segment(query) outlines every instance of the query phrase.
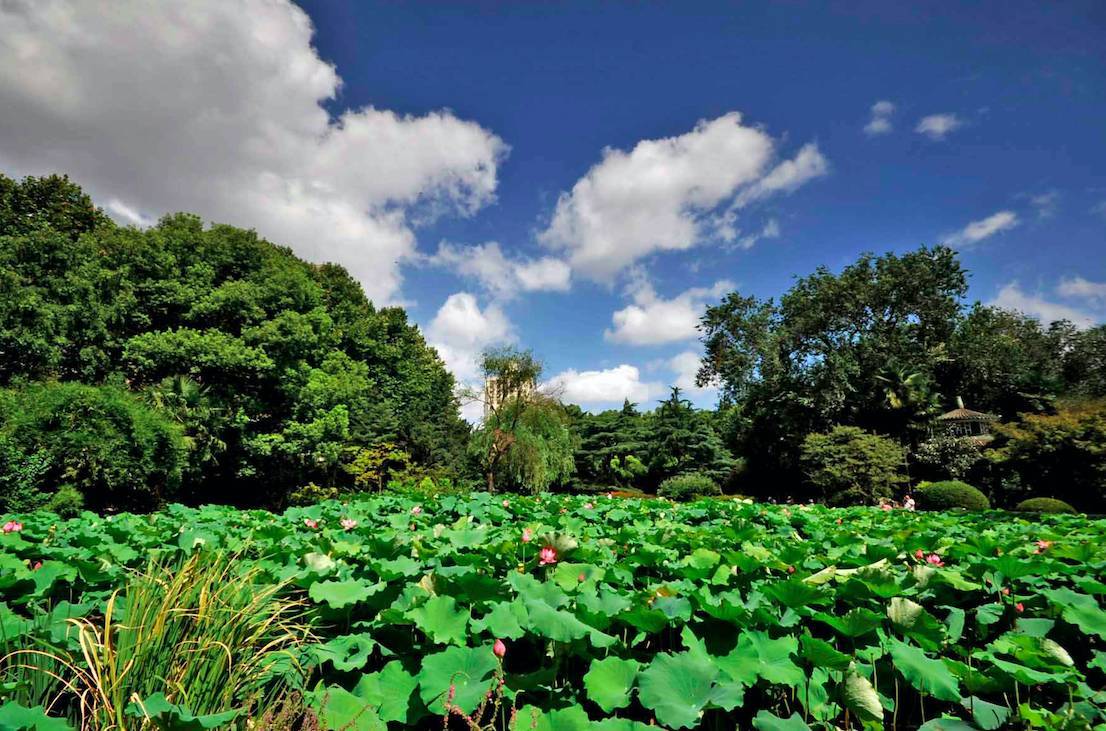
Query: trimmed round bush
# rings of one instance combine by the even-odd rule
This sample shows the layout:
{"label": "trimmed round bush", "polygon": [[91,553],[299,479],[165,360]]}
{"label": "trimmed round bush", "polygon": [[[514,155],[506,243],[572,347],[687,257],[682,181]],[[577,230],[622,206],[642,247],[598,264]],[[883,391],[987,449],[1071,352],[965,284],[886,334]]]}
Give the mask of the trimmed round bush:
{"label": "trimmed round bush", "polygon": [[687,473],[666,479],[660,484],[657,493],[660,497],[664,497],[679,501],[686,501],[705,496],[721,495],[720,488],[712,478],[702,473]]}
{"label": "trimmed round bush", "polygon": [[1069,504],[1059,499],[1044,497],[1038,497],[1025,500],[1016,505],[1015,510],[1019,512],[1048,513],[1063,513],[1074,514],[1077,512],[1075,508]]}
{"label": "trimmed round bush", "polygon": [[920,487],[915,493],[918,506],[926,510],[948,510],[955,509],[978,510],[985,510],[990,508],[989,500],[980,490],[964,482],[956,480],[949,480],[930,483]]}

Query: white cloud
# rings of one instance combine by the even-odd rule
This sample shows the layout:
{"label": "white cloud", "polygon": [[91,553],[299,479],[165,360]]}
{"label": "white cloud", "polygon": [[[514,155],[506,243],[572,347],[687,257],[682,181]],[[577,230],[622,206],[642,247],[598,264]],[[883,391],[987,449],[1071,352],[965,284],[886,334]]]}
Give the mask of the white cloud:
{"label": "white cloud", "polygon": [[755,232],[747,235],[737,236],[735,231],[734,237],[730,237],[727,241],[733,241],[736,237],[735,247],[745,250],[751,249],[755,244],[764,239],[774,239],[779,237],[781,232],[778,222],[774,219],[769,219],[759,232]]}
{"label": "white cloud", "polygon": [[1030,203],[1036,210],[1039,218],[1049,218],[1054,215],[1057,209],[1060,193],[1057,191],[1053,190],[1048,192],[1030,197]]}
{"label": "white cloud", "polygon": [[675,374],[673,384],[691,395],[716,395],[718,390],[716,385],[709,385],[701,387],[696,384],[696,378],[701,364],[702,354],[694,351],[684,351],[669,359],[667,363],[668,368]]}
{"label": "white cloud", "polygon": [[923,117],[916,126],[915,131],[928,137],[933,140],[942,140],[951,132],[963,126],[963,121],[954,114],[936,114]]}
{"label": "white cloud", "polygon": [[971,222],[959,231],[945,235],[944,240],[948,245],[956,247],[965,247],[979,242],[996,234],[1017,227],[1020,222],[1015,212],[1008,210],[1004,210],[995,213],[983,219]]}
{"label": "white cloud", "polygon": [[658,297],[648,281],[642,280],[631,286],[634,303],[612,314],[613,329],[605,330],[604,336],[608,341],[634,345],[652,345],[691,340],[698,336],[697,327],[708,301],[716,300],[736,287],[731,281],[720,280],[711,288],[691,288],[668,300]]}
{"label": "white cloud", "polygon": [[660,396],[666,391],[664,384],[657,382],[642,382],[640,370],[636,367],[625,363],[612,368],[603,370],[580,371],[569,369],[555,375],[542,385],[550,391],[557,394],[564,401],[590,407],[620,404],[625,400],[638,403]]}
{"label": "white cloud", "polygon": [[884,99],[873,104],[871,108],[871,116],[869,121],[864,128],[865,133],[871,136],[886,134],[892,131],[893,127],[891,121],[891,117],[895,110],[895,105],[891,102]]}
{"label": "white cloud", "polygon": [[1024,291],[1017,282],[1011,282],[1001,288],[998,294],[989,304],[1006,309],[1016,310],[1038,319],[1047,324],[1059,320],[1068,320],[1080,328],[1086,328],[1095,324],[1096,318],[1088,312],[1059,303],[1047,300],[1037,294],[1032,294]]}
{"label": "white cloud", "polygon": [[502,299],[510,299],[520,291],[566,291],[570,288],[571,269],[564,261],[551,257],[511,260],[503,253],[498,243],[493,241],[480,245],[461,247],[445,242],[440,243],[437,253],[427,259],[430,263],[449,268],[460,276],[476,279],[487,291]]}
{"label": "white cloud", "polygon": [[1062,296],[1072,298],[1082,299],[1102,305],[1106,305],[1106,282],[1094,282],[1079,276],[1062,279],[1056,291]]}
{"label": "white cloud", "polygon": [[479,378],[480,360],[483,351],[492,346],[512,342],[515,338],[513,327],[503,311],[494,304],[482,309],[474,295],[467,292],[458,292],[449,296],[426,329],[427,340],[436,350],[460,384],[471,384]]}
{"label": "white cloud", "polygon": [[123,222],[143,224],[164,212],[189,209],[209,219],[250,227],[313,261],[335,261],[346,266],[376,301],[393,301],[401,284],[400,266],[415,255],[414,222],[449,212],[467,216],[494,199],[498,164],[508,150],[502,140],[482,127],[441,110],[414,117],[372,107],[349,110],[333,121],[322,105],[337,94],[341,81],[335,68],[321,59],[311,44],[312,26],[307,14],[288,0],[194,0],[186,4],[125,0],[109,4],[71,0],[0,2],[0,168],[13,175],[67,172]]}
{"label": "white cloud", "polygon": [[566,193],[561,194],[548,227],[539,233],[539,239],[550,248],[567,250],[571,268],[594,280],[607,282],[636,261],[655,252],[687,249],[701,243],[711,232],[711,213],[723,205],[740,206],[773,193],[793,190],[808,180],[826,172],[827,163],[813,143],[802,148],[796,157],[770,168],[776,152],[772,137],[759,129],[742,124],[740,113],[732,112],[715,119],[700,121],[692,131],[675,137],[639,141],[630,152],[606,148],[600,161]]}

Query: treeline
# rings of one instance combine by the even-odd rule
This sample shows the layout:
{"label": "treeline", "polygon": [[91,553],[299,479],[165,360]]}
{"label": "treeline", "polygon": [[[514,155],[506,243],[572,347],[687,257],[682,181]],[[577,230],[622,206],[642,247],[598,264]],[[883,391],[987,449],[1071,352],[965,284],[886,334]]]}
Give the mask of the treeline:
{"label": "treeline", "polygon": [[[489,402],[489,418],[474,430],[460,418],[454,380],[400,308],[375,308],[343,267],[307,263],[249,231],[173,214],[147,230],[116,226],[68,179],[56,176],[16,181],[0,176],[0,510],[146,510],[170,501],[276,507],[396,484],[511,490],[636,490],[680,496],[720,490],[774,500],[820,500],[843,505],[901,498],[921,481],[963,480],[979,487],[998,505],[1012,506],[1025,497],[1059,497],[1085,510],[1106,510],[1106,325],[1084,330],[978,304],[966,308],[967,276],[953,251],[940,247],[882,256],[866,255],[837,274],[823,268],[800,280],[776,302],[733,292],[703,314],[701,383],[720,387],[717,409],[696,410],[676,388],[664,401],[590,414],[531,387],[540,382],[541,364],[528,353],[487,353],[484,373],[515,397]],[[1000,417],[991,442],[954,437],[934,421],[960,397],[973,409]]]}
{"label": "treeline", "polygon": [[339,265],[311,265],[249,231],[222,225],[205,226],[194,215],[171,215],[147,230],[115,226],[76,185],[61,177],[29,178],[19,182],[0,176],[0,388],[0,508],[17,511],[45,505],[70,507],[81,499],[92,510],[147,509],[168,500],[278,506],[296,491],[312,485],[343,488],[377,485],[386,471],[417,464],[424,473],[453,470],[464,458],[469,427],[459,418],[452,377],[401,308],[374,308],[356,281]]}

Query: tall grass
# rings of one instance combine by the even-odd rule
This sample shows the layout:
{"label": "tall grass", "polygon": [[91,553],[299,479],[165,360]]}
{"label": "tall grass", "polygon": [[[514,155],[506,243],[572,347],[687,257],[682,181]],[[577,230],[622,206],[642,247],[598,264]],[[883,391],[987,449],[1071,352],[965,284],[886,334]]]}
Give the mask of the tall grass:
{"label": "tall grass", "polygon": [[111,595],[101,616],[71,620],[76,628],[79,650],[65,655],[36,649],[21,649],[5,657],[5,665],[18,665],[33,675],[36,667],[49,666],[52,659],[64,667],[64,673],[51,672],[60,687],[53,704],[77,709],[82,728],[99,730],[137,728],[145,724],[126,713],[128,707],[142,709],[142,701],[157,692],[197,715],[240,709],[244,718],[264,710],[301,685],[303,676],[296,649],[311,637],[304,616],[304,602],[286,596],[286,585],[259,582],[257,569],[240,563],[233,555],[195,554],[177,566],[152,561],[145,572],[134,575],[123,588]]}

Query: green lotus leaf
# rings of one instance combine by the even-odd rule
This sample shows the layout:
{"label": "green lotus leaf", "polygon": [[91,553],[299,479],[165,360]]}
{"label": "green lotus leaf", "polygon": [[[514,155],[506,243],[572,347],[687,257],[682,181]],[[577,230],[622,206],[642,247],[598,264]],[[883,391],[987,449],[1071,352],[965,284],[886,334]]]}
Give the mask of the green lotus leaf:
{"label": "green lotus leaf", "polygon": [[610,656],[606,658],[593,660],[588,671],[583,678],[588,697],[608,713],[630,704],[631,693],[640,665],[637,661]]}

